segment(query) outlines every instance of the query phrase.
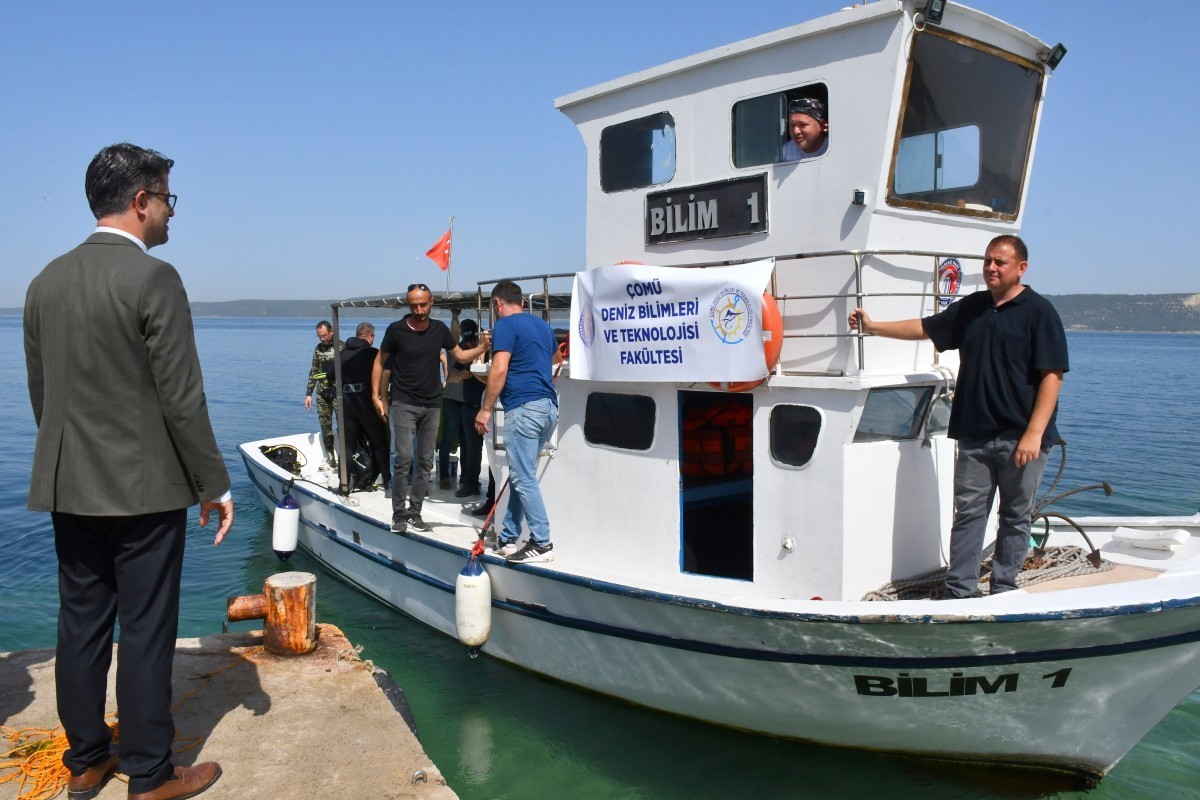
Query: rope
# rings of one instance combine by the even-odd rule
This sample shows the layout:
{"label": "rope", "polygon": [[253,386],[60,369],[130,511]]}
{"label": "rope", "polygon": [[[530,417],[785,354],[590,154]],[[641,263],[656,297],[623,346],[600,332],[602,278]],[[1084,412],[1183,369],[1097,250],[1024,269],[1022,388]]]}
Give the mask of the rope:
{"label": "rope", "polygon": [[[0,784],[17,783],[17,800],[50,800],[60,794],[66,787],[71,775],[62,758],[70,747],[65,732],[61,726],[50,729],[34,728],[16,729],[0,724],[0,733],[7,742],[7,749],[0,753]],[[243,654],[239,654],[237,659],[204,675],[201,685],[182,696],[170,709],[175,712],[183,703],[206,689],[216,675],[249,661],[249,657],[263,650],[261,646]],[[200,737],[184,737],[177,732],[174,741],[183,745],[172,750],[177,755],[200,745]],[[113,741],[119,741],[119,727],[115,713],[105,717],[113,734]],[[118,778],[128,781],[123,775],[117,774]]]}
{"label": "rope", "polygon": [[[1108,571],[1115,566],[1112,562],[1102,561],[1099,568],[1094,568],[1087,560],[1082,548],[1075,546],[1047,548],[1042,558],[1027,558],[1016,580],[1017,587],[1022,587],[1060,578],[1083,574],[1090,574]],[[929,599],[944,583],[948,568],[943,567],[911,578],[892,581],[862,597],[863,601],[883,601],[921,599]],[[981,592],[989,587],[992,568],[992,559],[991,555],[982,562],[980,585]]]}

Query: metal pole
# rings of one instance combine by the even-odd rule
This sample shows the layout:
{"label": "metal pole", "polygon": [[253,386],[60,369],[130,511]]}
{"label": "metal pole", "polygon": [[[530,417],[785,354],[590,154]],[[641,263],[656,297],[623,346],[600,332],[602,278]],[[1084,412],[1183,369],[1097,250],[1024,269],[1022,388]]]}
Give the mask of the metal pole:
{"label": "metal pole", "polygon": [[346,455],[347,451],[347,445],[344,434],[344,406],[342,388],[343,384],[342,380],[341,355],[338,345],[341,340],[339,327],[339,308],[337,304],[332,304],[333,330],[334,336],[333,347],[334,351],[335,399],[335,416],[337,424],[336,439],[339,485],[339,493],[347,497],[349,493],[348,472]]}
{"label": "metal pole", "polygon": [[452,260],[452,255],[454,244],[453,230],[454,228],[454,216],[451,216],[449,222],[450,228],[449,245],[447,253],[446,286],[446,293],[450,294],[450,271]]}
{"label": "metal pole", "polygon": [[[855,283],[856,307],[863,307],[862,271],[861,254],[857,252],[854,253],[855,271]],[[860,320],[857,339],[857,351],[858,367],[861,375],[865,370],[864,337]]]}

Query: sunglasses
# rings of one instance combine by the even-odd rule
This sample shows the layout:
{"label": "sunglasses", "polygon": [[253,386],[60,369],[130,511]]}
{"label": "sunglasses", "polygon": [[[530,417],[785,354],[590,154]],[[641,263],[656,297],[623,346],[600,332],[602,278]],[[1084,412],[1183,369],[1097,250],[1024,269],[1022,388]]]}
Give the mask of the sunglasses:
{"label": "sunglasses", "polygon": [[429,287],[423,283],[413,283],[408,286],[406,291],[410,292],[414,290],[430,291]]}

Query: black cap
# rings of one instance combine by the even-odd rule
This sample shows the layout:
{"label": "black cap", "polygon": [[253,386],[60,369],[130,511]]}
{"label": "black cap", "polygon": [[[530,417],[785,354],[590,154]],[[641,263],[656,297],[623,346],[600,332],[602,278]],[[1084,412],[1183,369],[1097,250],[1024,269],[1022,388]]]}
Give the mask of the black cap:
{"label": "black cap", "polygon": [[478,324],[473,320],[467,319],[460,322],[460,338],[471,338],[478,334]]}

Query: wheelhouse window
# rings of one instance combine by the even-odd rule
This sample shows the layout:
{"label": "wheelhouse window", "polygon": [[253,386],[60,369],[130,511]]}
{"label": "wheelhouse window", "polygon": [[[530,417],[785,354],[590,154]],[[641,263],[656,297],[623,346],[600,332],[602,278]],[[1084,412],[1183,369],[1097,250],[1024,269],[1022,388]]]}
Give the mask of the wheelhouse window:
{"label": "wheelhouse window", "polygon": [[827,114],[828,104],[828,88],[823,84],[812,84],[804,86],[747,99],[735,103],[732,110],[732,124],[733,162],[736,167],[748,167],[796,160],[785,156],[785,148],[790,138],[788,128],[788,109],[792,102],[805,98],[817,101]]}
{"label": "wheelhouse window", "polygon": [[887,202],[893,205],[1013,220],[1019,207],[1043,74],[1040,66],[974,41],[932,29],[915,34],[909,69],[908,86],[892,165]]}
{"label": "wheelhouse window", "polygon": [[676,148],[675,123],[670,113],[662,112],[608,127],[600,133],[600,177],[602,189],[606,192],[615,192],[666,183],[674,177],[676,166]]}
{"label": "wheelhouse window", "polygon": [[853,439],[854,443],[915,439],[919,436],[935,389],[929,386],[875,388],[870,391]]}
{"label": "wheelhouse window", "polygon": [[815,451],[821,427],[821,417],[819,411],[813,407],[794,405],[777,405],[772,409],[770,421],[770,445],[772,457],[778,462],[794,466],[803,466],[810,461]]}
{"label": "wheelhouse window", "polygon": [[585,440],[590,443],[632,450],[648,450],[653,443],[656,413],[656,407],[652,397],[595,392],[589,395],[586,404],[584,427]]}

